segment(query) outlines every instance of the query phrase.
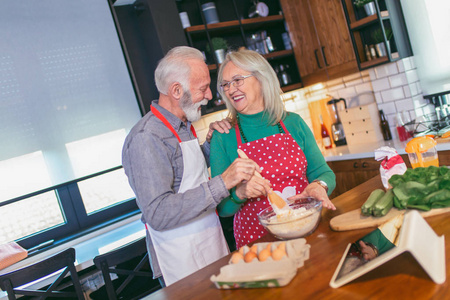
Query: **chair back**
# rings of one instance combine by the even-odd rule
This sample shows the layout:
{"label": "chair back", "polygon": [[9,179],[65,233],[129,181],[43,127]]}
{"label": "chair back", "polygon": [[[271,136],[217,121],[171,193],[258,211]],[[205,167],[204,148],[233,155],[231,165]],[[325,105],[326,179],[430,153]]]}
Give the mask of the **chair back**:
{"label": "chair back", "polygon": [[[104,254],[96,256],[94,260],[95,265],[102,273],[105,283],[107,294],[109,300],[124,299],[139,299],[155,290],[160,288],[158,281],[153,279],[153,274],[149,266],[149,259],[146,244],[145,237]],[[134,258],[142,258],[136,260],[136,264],[129,268],[122,268],[118,265],[128,262]],[[120,277],[125,278],[119,285],[113,283],[110,274],[116,274]],[[143,279],[140,284],[138,279]]]}
{"label": "chair back", "polygon": [[[37,299],[46,299],[47,297],[56,298],[69,298],[83,300],[85,299],[82,290],[76,269],[74,264],[75,260],[75,248],[70,248],[44,260],[37,263],[9,273],[0,275],[0,287],[2,290],[7,292],[9,300],[16,299],[16,295],[39,297]],[[20,287],[61,270],[61,272],[53,282],[49,285],[47,289],[32,289],[30,286],[23,289],[17,289]],[[75,292],[58,290],[63,280],[69,272]]]}

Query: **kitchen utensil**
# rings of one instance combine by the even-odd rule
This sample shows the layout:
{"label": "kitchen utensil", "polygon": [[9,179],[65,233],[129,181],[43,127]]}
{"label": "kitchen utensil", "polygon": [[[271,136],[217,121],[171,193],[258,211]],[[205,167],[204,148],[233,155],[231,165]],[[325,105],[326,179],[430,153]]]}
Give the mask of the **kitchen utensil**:
{"label": "kitchen utensil", "polygon": [[[360,229],[375,227],[380,225],[406,211],[407,210],[399,210],[396,208],[392,208],[384,217],[365,216],[361,214],[361,209],[359,208],[349,212],[339,215],[335,217],[330,220],[330,226],[332,230],[339,231],[344,231]],[[429,211],[419,211],[422,217],[426,218],[427,217],[438,215],[450,212],[450,207],[445,208],[433,209]]]}
{"label": "kitchen utensil", "polygon": [[435,147],[437,143],[432,137],[426,136],[417,137],[408,142],[406,146],[405,150],[408,154],[408,157],[410,161],[412,168],[434,166],[439,167],[438,153]]}
{"label": "kitchen utensil", "polygon": [[[286,202],[277,194],[271,190],[268,195],[268,198],[271,204],[275,205],[278,209],[283,210],[289,209]],[[237,150],[239,157],[249,159],[245,152],[240,149]],[[262,178],[263,178],[261,174],[255,171],[255,176]]]}
{"label": "kitchen utensil", "polygon": [[249,18],[258,17],[267,17],[269,13],[269,11],[268,7],[265,3],[257,1],[253,1],[253,5],[250,7],[249,12],[248,14]]}
{"label": "kitchen utensil", "polygon": [[214,2],[210,2],[202,4],[202,10],[207,24],[219,23],[219,19],[217,13],[216,7]]}
{"label": "kitchen utensil", "polygon": [[318,226],[320,219],[322,207],[322,203],[323,202],[311,197],[301,198],[290,203],[289,206],[292,211],[284,215],[277,215],[271,206],[263,210],[258,215],[258,219],[263,226],[276,237],[282,239],[298,238],[306,236],[312,233]]}
{"label": "kitchen utensil", "polygon": [[329,113],[332,120],[332,124],[331,128],[333,140],[336,146],[341,146],[347,144],[345,136],[344,129],[339,117],[339,111],[347,108],[345,99],[340,98],[338,99],[333,99],[327,102]]}

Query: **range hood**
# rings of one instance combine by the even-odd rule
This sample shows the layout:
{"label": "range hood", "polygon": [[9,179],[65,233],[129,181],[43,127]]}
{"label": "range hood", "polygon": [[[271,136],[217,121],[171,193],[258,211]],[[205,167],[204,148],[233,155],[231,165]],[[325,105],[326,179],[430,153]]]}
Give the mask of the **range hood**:
{"label": "range hood", "polygon": [[417,71],[425,97],[450,93],[450,0],[401,0],[401,3],[410,39],[411,45],[414,55],[414,61],[417,67]]}

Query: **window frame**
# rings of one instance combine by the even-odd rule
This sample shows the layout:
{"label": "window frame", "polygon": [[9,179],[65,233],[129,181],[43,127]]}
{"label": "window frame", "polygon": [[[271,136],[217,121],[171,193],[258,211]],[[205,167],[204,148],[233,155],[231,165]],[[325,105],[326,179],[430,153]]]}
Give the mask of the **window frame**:
{"label": "window frame", "polygon": [[26,249],[30,248],[50,240],[54,240],[54,244],[61,243],[72,239],[82,234],[133,215],[140,213],[134,197],[129,199],[124,199],[119,203],[94,212],[88,215],[86,212],[82,197],[78,186],[78,182],[106,174],[122,168],[121,166],[110,169],[77,179],[66,183],[51,187],[25,195],[16,198],[1,202],[0,207],[19,202],[49,191],[54,191],[59,202],[65,223],[35,233],[16,240],[17,243]]}

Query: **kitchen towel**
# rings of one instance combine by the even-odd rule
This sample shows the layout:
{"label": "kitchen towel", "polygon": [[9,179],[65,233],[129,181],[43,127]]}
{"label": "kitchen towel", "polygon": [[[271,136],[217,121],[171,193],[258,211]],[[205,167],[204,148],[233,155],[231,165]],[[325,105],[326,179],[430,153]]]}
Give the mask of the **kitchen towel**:
{"label": "kitchen towel", "polygon": [[27,257],[28,255],[28,251],[23,248],[15,242],[11,242],[4,244],[0,245],[0,270],[5,268]]}

